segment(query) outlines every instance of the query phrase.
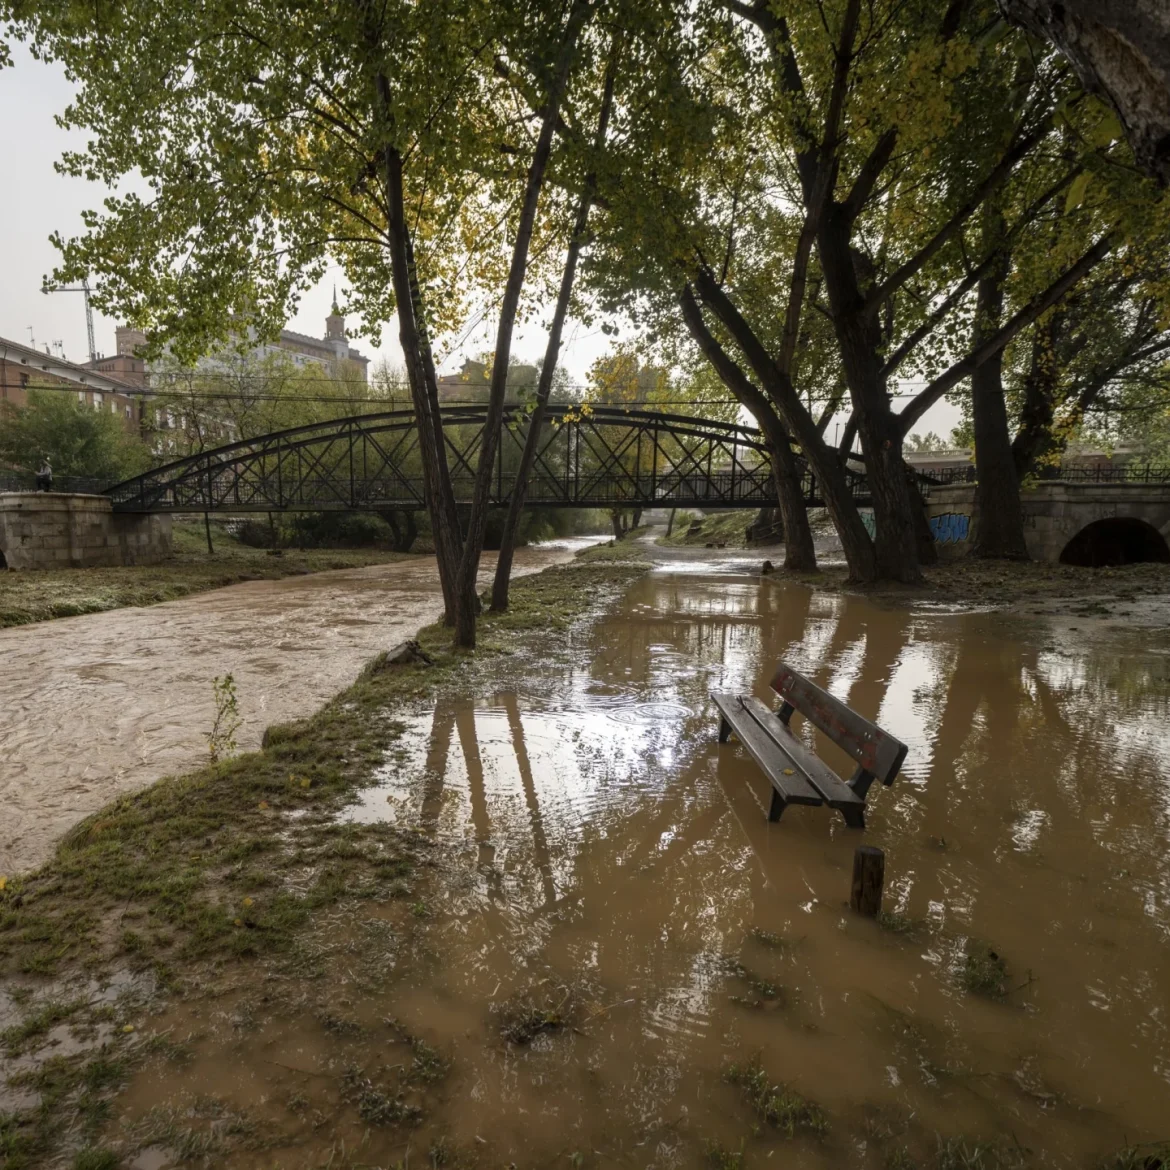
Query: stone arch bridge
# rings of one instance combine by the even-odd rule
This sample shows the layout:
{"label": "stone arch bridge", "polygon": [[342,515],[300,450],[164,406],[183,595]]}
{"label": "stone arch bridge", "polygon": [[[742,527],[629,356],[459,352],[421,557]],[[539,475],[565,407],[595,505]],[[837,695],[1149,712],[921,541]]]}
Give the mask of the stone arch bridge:
{"label": "stone arch bridge", "polygon": [[[1059,480],[1042,480],[1023,491],[1021,504],[1028,552],[1034,560],[1094,566],[1113,565],[1146,561],[1170,562],[1170,466],[1068,468],[1061,471]],[[964,483],[928,487],[927,500],[928,519],[937,543],[956,553],[965,552],[974,536],[974,484]]]}

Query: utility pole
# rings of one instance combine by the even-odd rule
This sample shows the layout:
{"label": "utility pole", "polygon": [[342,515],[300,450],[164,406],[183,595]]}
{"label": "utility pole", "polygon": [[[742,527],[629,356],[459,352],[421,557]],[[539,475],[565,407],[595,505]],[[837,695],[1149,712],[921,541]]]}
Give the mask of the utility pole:
{"label": "utility pole", "polygon": [[97,361],[92,310],[90,300],[90,289],[87,278],[84,278],[79,286],[56,286],[44,285],[41,290],[46,295],[53,292],[82,292],[84,299],[88,338],[89,358],[91,363]]}

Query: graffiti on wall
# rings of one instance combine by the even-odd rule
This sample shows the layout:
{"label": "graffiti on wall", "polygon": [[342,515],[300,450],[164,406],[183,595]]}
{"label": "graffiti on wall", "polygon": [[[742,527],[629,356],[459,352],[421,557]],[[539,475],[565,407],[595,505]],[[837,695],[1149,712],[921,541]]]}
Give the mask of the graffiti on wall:
{"label": "graffiti on wall", "polygon": [[965,542],[968,538],[970,519],[969,515],[962,513],[946,513],[929,518],[929,525],[936,542],[944,544]]}
{"label": "graffiti on wall", "polygon": [[866,530],[871,539],[876,539],[876,524],[873,510],[859,510],[859,515]]}

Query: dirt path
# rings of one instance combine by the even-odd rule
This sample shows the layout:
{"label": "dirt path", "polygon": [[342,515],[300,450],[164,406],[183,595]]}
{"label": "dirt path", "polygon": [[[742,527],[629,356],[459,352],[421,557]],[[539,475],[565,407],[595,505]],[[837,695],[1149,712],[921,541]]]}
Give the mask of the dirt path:
{"label": "dirt path", "polygon": [[[0,768],[0,876],[35,868],[69,827],[124,792],[138,789],[165,775],[190,770],[206,760],[206,734],[215,716],[211,680],[230,671],[236,680],[243,725],[236,739],[243,750],[257,747],[266,726],[307,715],[351,682],[367,659],[409,636],[442,615],[434,561],[417,558],[403,562],[268,581],[253,581],[148,608],[128,608],[0,631],[0,743],[4,744]],[[518,550],[516,573],[528,573],[571,559],[582,540]],[[494,567],[494,555],[487,555],[482,570],[486,578]]]}

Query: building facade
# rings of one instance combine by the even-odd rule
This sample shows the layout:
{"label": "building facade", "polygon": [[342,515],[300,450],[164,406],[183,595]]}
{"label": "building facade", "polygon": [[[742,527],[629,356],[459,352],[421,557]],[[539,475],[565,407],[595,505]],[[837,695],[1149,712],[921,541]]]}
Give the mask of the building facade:
{"label": "building facade", "polygon": [[145,391],[142,382],[136,383],[93,365],[73,363],[16,341],[0,338],[0,402],[9,402],[18,408],[27,405],[29,391],[42,390],[76,394],[78,402],[93,409],[107,411],[122,418],[130,430],[136,428],[140,421]]}

